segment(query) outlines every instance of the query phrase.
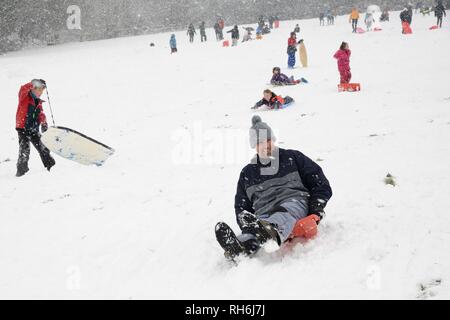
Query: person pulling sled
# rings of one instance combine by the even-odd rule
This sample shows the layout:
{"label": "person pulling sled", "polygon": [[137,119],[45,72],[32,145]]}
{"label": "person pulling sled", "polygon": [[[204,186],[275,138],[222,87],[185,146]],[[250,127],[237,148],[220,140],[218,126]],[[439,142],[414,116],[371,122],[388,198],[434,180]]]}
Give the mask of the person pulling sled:
{"label": "person pulling sled", "polygon": [[55,165],[55,161],[51,155],[49,150],[45,147],[41,141],[41,136],[39,130],[39,126],[42,132],[47,131],[48,127],[45,114],[42,105],[43,101],[40,98],[46,88],[46,82],[41,79],[33,79],[32,81],[22,86],[19,91],[19,101],[16,116],[16,131],[18,132],[19,148],[19,155],[17,163],[17,170],[16,177],[24,176],[29,170],[28,164],[30,153],[30,141],[39,154],[44,167],[49,171]]}
{"label": "person pulling sled", "polygon": [[316,228],[325,215],[324,209],[332,194],[332,190],[328,181],[319,165],[299,151],[279,148],[275,144],[276,138],[270,126],[258,116],[253,116],[250,131],[250,145],[257,152],[251,163],[245,166],[241,172],[238,181],[234,204],[237,223],[242,232],[237,236],[228,224],[221,222],[217,223],[215,227],[216,239],[224,251],[225,257],[232,259],[240,255],[254,255],[267,241],[272,240],[281,245],[291,239],[293,233],[306,235],[311,227]]}

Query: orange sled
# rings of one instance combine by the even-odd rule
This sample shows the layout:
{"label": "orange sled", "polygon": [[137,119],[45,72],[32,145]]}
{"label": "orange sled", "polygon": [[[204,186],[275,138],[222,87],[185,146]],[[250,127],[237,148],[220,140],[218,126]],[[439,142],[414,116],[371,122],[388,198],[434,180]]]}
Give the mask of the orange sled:
{"label": "orange sled", "polygon": [[360,83],[347,83],[345,84],[339,84],[338,87],[338,92],[342,92],[347,91],[349,92],[360,91],[361,87],[360,88]]}
{"label": "orange sled", "polygon": [[317,235],[317,223],[320,219],[317,215],[313,214],[312,214],[298,221],[297,222],[291,234],[291,238],[304,237],[302,238],[310,239]]}

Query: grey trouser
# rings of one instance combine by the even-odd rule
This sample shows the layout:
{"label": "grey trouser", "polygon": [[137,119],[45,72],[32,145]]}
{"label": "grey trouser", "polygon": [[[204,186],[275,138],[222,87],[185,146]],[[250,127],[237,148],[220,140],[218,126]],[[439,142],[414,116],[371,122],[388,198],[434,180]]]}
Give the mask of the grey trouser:
{"label": "grey trouser", "polygon": [[[297,221],[307,216],[308,212],[308,206],[306,201],[303,202],[296,199],[291,199],[293,200],[288,200],[280,205],[282,207],[287,210],[274,211],[274,213],[258,215],[258,219],[262,220],[274,225],[277,229],[282,243],[286,241],[290,236]],[[238,239],[242,242],[246,241],[250,239],[255,238],[255,236],[251,234],[246,233],[238,236]]]}

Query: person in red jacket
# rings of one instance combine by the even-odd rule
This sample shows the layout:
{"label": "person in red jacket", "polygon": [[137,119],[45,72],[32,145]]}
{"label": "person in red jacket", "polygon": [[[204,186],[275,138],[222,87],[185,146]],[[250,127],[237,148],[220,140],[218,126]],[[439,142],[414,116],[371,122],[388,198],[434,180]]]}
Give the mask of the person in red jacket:
{"label": "person in red jacket", "polygon": [[297,41],[296,34],[295,32],[291,32],[290,37],[289,39],[288,37],[288,46],[287,50],[288,58],[288,68],[291,69],[295,67],[296,59],[297,46],[300,42],[301,41]]}
{"label": "person in red jacket", "polygon": [[18,133],[19,141],[19,156],[17,164],[17,170],[16,177],[22,176],[29,171],[28,164],[30,153],[30,141],[38,152],[44,165],[48,171],[55,165],[55,161],[51,155],[49,150],[44,146],[40,139],[39,126],[44,133],[48,128],[46,117],[43,111],[41,96],[46,87],[46,82],[41,79],[35,79],[21,87],[19,93],[19,102],[16,117],[16,129]]}
{"label": "person in red jacket", "polygon": [[334,58],[337,59],[339,73],[341,78],[340,81],[341,84],[345,84],[350,82],[351,78],[350,64],[350,60],[351,51],[350,51],[348,43],[344,42],[342,42],[342,43],[339,50],[334,54]]}

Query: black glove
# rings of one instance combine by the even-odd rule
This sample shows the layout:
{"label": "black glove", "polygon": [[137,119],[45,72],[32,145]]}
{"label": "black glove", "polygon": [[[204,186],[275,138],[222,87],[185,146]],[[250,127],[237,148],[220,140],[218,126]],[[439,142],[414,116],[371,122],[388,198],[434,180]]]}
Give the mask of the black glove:
{"label": "black glove", "polygon": [[327,203],[328,202],[322,199],[315,199],[309,202],[309,214],[307,215],[315,214],[321,218],[319,219],[323,219],[325,216],[325,214],[324,209]]}
{"label": "black glove", "polygon": [[41,129],[42,133],[45,133],[48,129],[48,124],[45,122],[41,124]]}

